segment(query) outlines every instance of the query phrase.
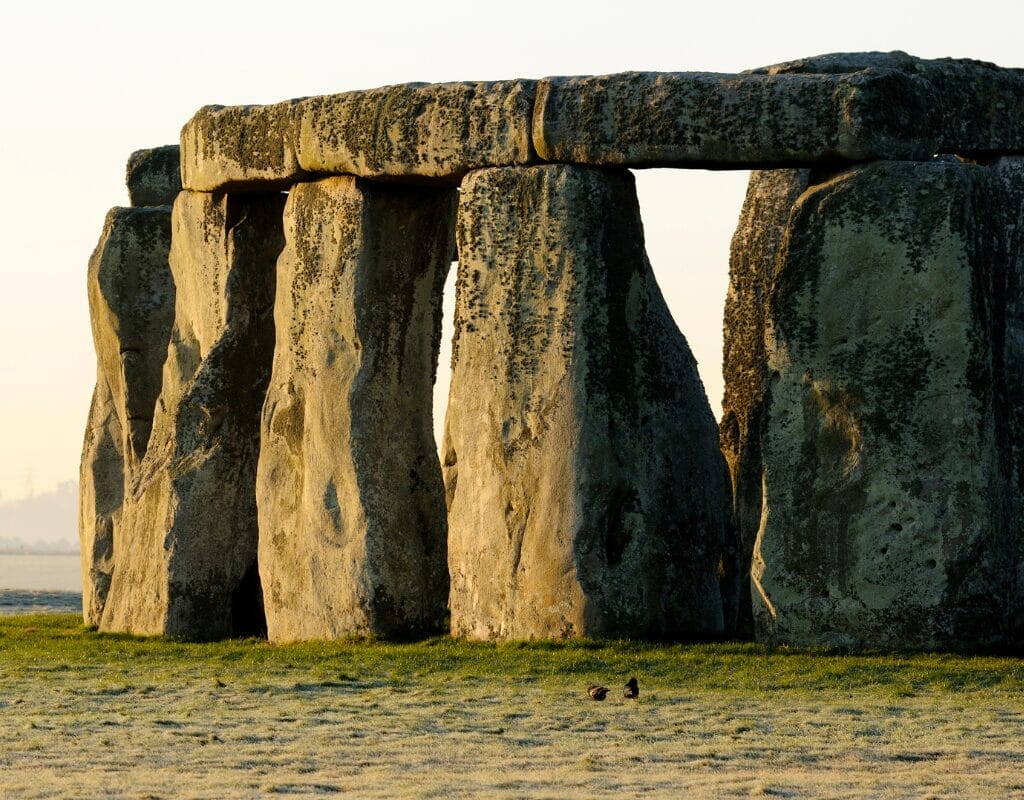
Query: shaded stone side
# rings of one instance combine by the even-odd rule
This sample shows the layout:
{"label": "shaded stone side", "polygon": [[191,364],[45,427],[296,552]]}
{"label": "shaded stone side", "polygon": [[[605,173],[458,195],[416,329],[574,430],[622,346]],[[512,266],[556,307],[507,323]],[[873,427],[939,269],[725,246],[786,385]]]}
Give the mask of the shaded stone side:
{"label": "shaded stone side", "polygon": [[350,635],[409,635],[441,630],[446,612],[448,590],[444,493],[432,424],[432,391],[439,349],[442,294],[454,247],[456,190],[403,187],[341,177],[293,186],[284,214],[286,245],[280,259],[275,309],[277,339],[272,376],[264,410],[257,486],[260,528],[259,558],[270,640],[327,639]]}
{"label": "shaded stone side", "polygon": [[1002,366],[1005,382],[996,396],[996,411],[997,437],[1003,448],[1001,455],[1009,475],[1006,510],[1007,529],[1014,534],[1015,558],[1017,566],[1009,616],[1008,639],[1019,648],[1024,641],[1024,401],[1024,267],[1024,157],[1003,158],[992,165],[991,170],[996,183],[996,191],[1003,196],[998,208],[1003,212],[996,219],[998,240],[1004,248],[1006,268],[1002,293],[1006,300]]}
{"label": "shaded stone side", "polygon": [[967,59],[920,59],[900,51],[886,52],[837,53],[812,57],[753,70],[751,74],[781,75],[786,74],[841,74],[869,70],[896,70],[925,79],[934,87],[937,104],[938,152],[980,156],[1024,151],[1024,127],[1019,123],[1024,116],[1024,70],[1000,67],[990,63]]}
{"label": "shaded stone side", "polygon": [[99,626],[114,569],[114,543],[120,523],[124,486],[124,468],[122,431],[119,418],[104,373],[98,369],[97,382],[93,395],[86,427],[80,466],[78,522],[82,573],[82,606],[84,624],[91,626]]}
{"label": "shaded stone side", "polygon": [[688,346],[670,317],[647,261],[633,178],[628,172],[554,166],[482,170],[468,175],[461,188],[457,235],[460,256],[450,394],[442,458],[448,503],[451,633],[472,638],[559,638],[575,636],[687,637],[719,634],[724,626],[716,573],[723,544],[725,473],[714,422]]}
{"label": "shaded stone side", "polygon": [[167,145],[160,147],[136,151],[130,155],[126,169],[126,181],[131,205],[135,207],[171,205],[181,188],[179,153],[179,145]]}
{"label": "shaded stone side", "polygon": [[125,481],[135,472],[146,450],[174,313],[174,286],[168,262],[171,234],[171,215],[169,207],[115,208],[108,213],[101,236],[89,263],[87,283],[92,331],[98,364],[97,377],[81,461],[79,534],[83,563],[83,614],[87,624],[99,624],[115,564],[114,543],[119,528]]}
{"label": "shaded stone side", "polygon": [[174,317],[175,287],[168,261],[171,247],[171,212],[169,207],[115,208],[108,213],[101,239],[89,263],[88,286],[92,333],[100,367],[106,378],[126,436],[124,451],[130,473],[142,458],[149,440],[155,404],[161,388],[162,370]]}
{"label": "shaded stone side", "polygon": [[255,474],[259,445],[259,416],[270,371],[274,336],[272,314],[276,259],[284,243],[280,224],[285,195],[214,195],[182,191],[174,205],[170,265],[176,289],[175,315],[149,447],[127,488],[119,535],[115,538],[115,570],[101,624],[102,630],[208,638],[256,632],[264,625],[256,563],[257,545]]}
{"label": "shaded stone side", "polygon": [[1007,526],[1007,460],[997,415],[1003,386],[1004,266],[998,224],[1005,201],[986,169],[952,161],[926,163],[880,163],[854,169],[811,187],[798,199],[787,221],[776,263],[765,328],[765,353],[771,376],[762,446],[762,513],[753,558],[752,583],[757,639],[773,644],[933,648],[984,646],[1004,643],[1019,529]]}
{"label": "shaded stone side", "polygon": [[730,627],[746,637],[753,634],[749,575],[753,548],[761,516],[761,439],[764,433],[765,407],[770,386],[764,346],[765,310],[775,276],[776,262],[793,205],[809,183],[809,170],[753,171],[730,251],[730,272],[723,327],[723,374],[726,379],[719,441],[729,469],[732,489],[732,560],[726,563],[723,590]]}
{"label": "shaded stone side", "polygon": [[654,166],[749,167],[798,166],[839,161],[930,157],[938,142],[934,89],[925,79],[894,70],[874,70],[859,73],[832,75],[736,75],[705,73],[662,73],[630,72],[601,76],[545,79],[539,83],[533,123],[534,147],[544,160],[603,165]]}

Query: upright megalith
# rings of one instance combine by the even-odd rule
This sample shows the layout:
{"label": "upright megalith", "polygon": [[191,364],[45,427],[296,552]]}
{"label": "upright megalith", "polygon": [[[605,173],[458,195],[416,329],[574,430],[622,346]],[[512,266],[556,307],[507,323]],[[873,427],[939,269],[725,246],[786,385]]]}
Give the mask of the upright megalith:
{"label": "upright megalith", "polygon": [[[99,624],[114,568],[114,543],[119,530],[125,482],[137,468],[147,447],[174,311],[174,286],[168,263],[171,235],[171,209],[167,206],[139,208],[113,208],[107,215],[101,236],[89,263],[87,283],[92,332],[97,358],[97,380],[89,416],[81,460],[79,529],[83,574],[83,617],[88,625]],[[129,176],[144,184],[150,181],[146,160],[135,152],[129,161]]]}
{"label": "upright megalith", "polygon": [[[1012,443],[1020,434],[1009,429],[1007,321],[1007,193],[988,168],[949,159],[928,163],[882,162],[815,179],[795,201],[789,214],[772,213],[763,221],[777,231],[750,239],[749,264],[764,263],[762,293],[750,292],[736,305],[734,316],[754,321],[753,303],[764,304],[763,331],[766,372],[761,374],[762,388],[732,402],[725,413],[760,421],[758,445],[732,451],[730,459],[761,458],[736,470],[741,498],[757,494],[745,481],[760,481],[761,513],[753,555],[753,607],[758,639],[772,644],[944,648],[1007,643],[1019,555],[1018,489],[1011,481]],[[753,194],[761,187],[781,201],[798,187],[799,178],[754,176]],[[743,374],[735,367],[726,379]]]}
{"label": "upright megalith", "polygon": [[807,188],[811,171],[783,169],[753,172],[730,251],[730,271],[723,326],[725,388],[719,441],[731,476],[733,515],[730,534],[736,538],[730,550],[735,557],[725,564],[725,591],[730,600],[726,605],[736,618],[727,620],[741,635],[752,635],[750,581],[751,558],[762,512],[760,447],[766,421],[765,410],[770,394],[770,371],[766,361],[764,340],[766,304],[776,276],[775,269],[789,218],[798,197]]}
{"label": "upright megalith", "polygon": [[1011,537],[1015,548],[1016,571],[1014,578],[1014,590],[1010,599],[1007,639],[1018,647],[1024,642],[1024,537],[1020,533],[1024,528],[1024,403],[1020,402],[1024,395],[1024,156],[998,159],[990,168],[994,179],[996,196],[1000,198],[1001,211],[996,220],[996,239],[1005,254],[1005,271],[1001,288],[1005,297],[1005,325],[1001,365],[1006,384],[998,385],[996,417],[997,436],[1005,454],[1008,473],[1008,487],[1005,497],[1006,527],[1017,534]]}
{"label": "upright megalith", "polygon": [[164,206],[141,208],[115,208],[108,213],[103,234],[89,265],[88,286],[93,337],[100,368],[107,380],[115,406],[119,411],[125,439],[124,455],[132,472],[144,455],[150,435],[155,404],[161,388],[162,369],[174,316],[175,288],[168,261],[171,244],[171,208]]}
{"label": "upright megalith", "polygon": [[453,253],[456,191],[381,184],[347,176],[294,185],[284,212],[285,248],[280,258],[275,308],[277,339],[272,376],[264,409],[257,485],[260,529],[259,559],[270,640],[326,639],[349,635],[406,635],[442,629],[448,592],[444,491],[432,429],[431,400],[439,348],[442,291]]}
{"label": "upright megalith", "polygon": [[141,465],[130,477],[114,552],[115,569],[101,623],[101,629],[205,638],[257,631],[263,624],[256,560],[257,544],[255,473],[259,447],[259,418],[270,370],[274,338],[272,314],[276,259],[282,247],[281,215],[285,198],[282,194],[234,196],[182,192],[174,203],[170,263],[176,289],[175,314],[150,441]]}
{"label": "upright megalith", "polygon": [[628,172],[555,165],[483,170],[468,175],[461,188],[458,228],[459,268],[452,378],[443,455],[448,504],[452,634],[477,638],[557,638],[575,636],[684,637],[722,632],[723,614],[716,574],[723,543],[725,486],[716,428],[688,346],[670,317],[647,261],[633,179]]}
{"label": "upright megalith", "polygon": [[84,624],[95,626],[100,622],[114,568],[114,542],[120,523],[124,489],[124,469],[122,429],[106,377],[99,369],[87,420],[80,464],[78,521],[82,576],[82,603]]}

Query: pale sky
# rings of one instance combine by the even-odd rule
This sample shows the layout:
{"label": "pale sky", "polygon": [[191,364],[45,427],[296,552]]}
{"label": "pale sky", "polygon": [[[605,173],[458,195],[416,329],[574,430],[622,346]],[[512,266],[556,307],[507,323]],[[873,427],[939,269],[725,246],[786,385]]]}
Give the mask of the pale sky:
{"label": "pale sky", "polygon": [[[1024,66],[1024,4],[1017,2],[799,2],[541,2],[306,2],[299,0],[232,2],[52,2],[6,3],[0,14],[0,170],[7,187],[0,200],[3,253],[0,284],[0,502],[48,490],[61,481],[77,479],[81,442],[96,369],[85,292],[86,266],[108,207],[127,204],[123,167],[131,150],[176,142],[181,125],[203,104],[260,103],[408,81],[476,80],[640,70],[730,72],[824,52],[901,49],[923,57],[971,57],[1009,66]],[[651,261],[676,320],[695,352],[713,410],[718,414],[721,396],[721,320],[726,282],[728,245],[743,197],[746,173],[662,171],[637,174]]]}

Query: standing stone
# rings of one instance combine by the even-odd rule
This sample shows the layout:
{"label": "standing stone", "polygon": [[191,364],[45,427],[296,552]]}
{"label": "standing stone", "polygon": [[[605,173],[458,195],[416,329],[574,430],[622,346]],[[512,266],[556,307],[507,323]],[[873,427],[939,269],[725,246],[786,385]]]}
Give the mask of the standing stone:
{"label": "standing stone", "polygon": [[715,634],[723,630],[723,614],[716,574],[723,543],[725,473],[713,419],[688,346],[670,317],[647,261],[633,179],[628,172],[551,165],[531,168],[488,169],[469,174],[461,187],[458,227],[459,270],[451,389],[443,451],[448,510],[452,634],[476,638],[558,638],[576,636],[676,637]]}
{"label": "standing stone", "polygon": [[274,334],[271,313],[275,282],[275,261],[282,247],[281,216],[285,195],[215,195],[181,192],[174,205],[170,265],[176,289],[175,317],[149,446],[127,489],[121,522],[122,533],[115,538],[115,570],[101,624],[102,630],[208,638],[258,631],[263,624],[256,559],[257,543],[255,473],[259,444],[259,417],[271,364]]}
{"label": "standing stone", "polygon": [[729,285],[725,308],[723,370],[725,385],[720,440],[731,478],[735,543],[732,549],[736,558],[727,564],[726,577],[728,583],[726,608],[735,614],[726,624],[742,635],[752,635],[750,583],[751,556],[761,518],[761,440],[764,434],[765,406],[769,396],[769,373],[764,349],[765,307],[773,285],[777,260],[792,207],[809,182],[809,170],[771,170],[752,172],[738,226],[731,243]]}
{"label": "standing stone", "polygon": [[102,237],[89,266],[89,298],[94,342],[101,369],[105,375],[126,436],[124,452],[130,474],[142,458],[149,440],[155,404],[161,388],[162,370],[174,317],[175,289],[168,261],[171,244],[171,212],[169,207],[116,208],[109,212]]}
{"label": "standing stone", "polygon": [[444,492],[432,427],[432,390],[439,349],[442,290],[453,252],[456,191],[377,184],[347,176],[293,186],[285,211],[285,248],[280,259],[275,311],[277,339],[272,376],[264,410],[257,486],[260,528],[259,558],[270,640],[328,639],[348,635],[404,635],[441,630],[448,594]]}
{"label": "standing stone", "polygon": [[78,517],[81,559],[83,620],[87,626],[99,625],[109,588],[114,567],[114,541],[120,522],[124,485],[124,469],[122,429],[106,377],[99,368],[89,413],[80,464],[79,513]]}
{"label": "standing stone", "polygon": [[[765,255],[750,254],[752,263],[776,250],[765,320],[765,354],[770,375],[765,406],[761,448],[762,509],[751,574],[757,639],[773,644],[932,648],[982,646],[1004,643],[1015,578],[1020,524],[1008,524],[1010,441],[1006,435],[1005,322],[1006,263],[1003,248],[1006,197],[985,168],[950,160],[930,163],[875,163],[814,184],[796,200],[781,237],[764,236]],[[754,478],[757,469],[742,467],[740,481]]]}
{"label": "standing stone", "polygon": [[79,528],[83,565],[83,615],[87,624],[99,624],[114,567],[114,541],[119,530],[125,479],[135,472],[146,450],[174,313],[174,287],[168,262],[171,234],[171,213],[168,207],[113,209],[108,213],[101,238],[89,262],[88,289],[92,332],[98,361],[97,380],[83,450],[80,483],[81,498]]}
{"label": "standing stone", "polygon": [[1016,531],[1014,538],[1016,564],[1015,589],[1012,595],[1007,639],[1018,648],[1024,641],[1024,536],[1019,533],[1024,530],[1024,403],[1020,402],[1024,395],[1024,157],[998,159],[991,168],[996,184],[997,197],[1002,197],[998,207],[1003,213],[997,217],[998,239],[1003,245],[1006,255],[1005,288],[1006,308],[1005,348],[1003,362],[1005,373],[1005,390],[997,395],[996,421],[999,439],[1009,450],[1009,475],[1006,511],[1006,524],[1010,531]]}

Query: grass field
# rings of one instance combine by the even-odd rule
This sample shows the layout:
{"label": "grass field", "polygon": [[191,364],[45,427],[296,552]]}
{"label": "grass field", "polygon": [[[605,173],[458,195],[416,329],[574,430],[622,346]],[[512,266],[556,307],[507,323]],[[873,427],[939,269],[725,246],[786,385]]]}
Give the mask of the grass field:
{"label": "grass field", "polygon": [[[348,794],[353,797],[613,797],[1024,798],[1024,660],[985,657],[795,653],[744,644],[668,646],[618,642],[484,644],[438,639],[412,644],[345,642],[274,646],[255,639],[203,644],[96,634],[70,616],[0,617],[0,797],[202,798]],[[614,690],[603,704],[587,699],[586,685],[601,681]],[[633,674],[640,680],[640,700],[623,700],[620,687]]]}

